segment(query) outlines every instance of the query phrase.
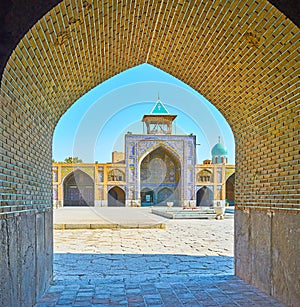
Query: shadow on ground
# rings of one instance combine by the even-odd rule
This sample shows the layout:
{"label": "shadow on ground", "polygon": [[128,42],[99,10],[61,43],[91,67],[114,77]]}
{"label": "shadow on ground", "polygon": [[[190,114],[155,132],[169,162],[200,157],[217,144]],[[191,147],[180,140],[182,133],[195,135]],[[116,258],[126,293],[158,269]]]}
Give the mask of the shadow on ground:
{"label": "shadow on ground", "polygon": [[131,281],[142,282],[152,282],[177,280],[179,278],[184,279],[192,277],[222,275],[233,275],[233,257],[223,256],[194,256],[166,254],[68,254],[54,254],[54,279],[56,284],[66,284],[72,281],[79,283],[96,283],[104,281],[107,282],[127,282]]}
{"label": "shadow on ground", "polygon": [[190,306],[283,306],[277,301],[253,287],[246,284],[241,280],[233,276],[233,258],[226,256],[196,256],[160,254],[54,254],[54,280],[53,284],[41,300],[37,303],[35,307],[68,306],[126,306],[130,307],[145,306],[165,307]]}

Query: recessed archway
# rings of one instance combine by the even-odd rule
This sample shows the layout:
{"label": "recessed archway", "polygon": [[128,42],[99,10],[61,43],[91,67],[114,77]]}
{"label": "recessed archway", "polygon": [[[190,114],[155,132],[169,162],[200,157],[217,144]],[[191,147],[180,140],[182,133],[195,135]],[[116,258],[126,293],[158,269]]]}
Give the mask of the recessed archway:
{"label": "recessed archway", "polygon": [[213,193],[208,187],[204,186],[205,187],[200,188],[197,192],[196,198],[197,196],[197,203],[196,201],[197,206],[205,206],[207,207],[212,206],[213,202]]}
{"label": "recessed archway", "polygon": [[235,173],[231,174],[226,181],[226,199],[229,204],[230,205],[234,205],[235,191]]}
{"label": "recessed archway", "polygon": [[[163,187],[165,188],[160,189],[157,194],[157,203],[160,205],[166,205],[168,201],[174,201],[173,191],[169,188]],[[177,200],[176,197],[175,200]]]}
{"label": "recessed archway", "polygon": [[197,174],[197,180],[203,182],[211,182],[212,180],[212,175],[211,171],[210,171],[206,169],[205,169],[201,171]]}
{"label": "recessed archway", "polygon": [[153,191],[152,196],[152,205],[165,206],[168,201],[173,203],[175,206],[180,204],[181,199],[180,190],[180,185],[181,169],[180,162],[175,155],[163,146],[160,146],[147,153],[140,163],[140,191]]}
{"label": "recessed archway", "polygon": [[141,191],[141,206],[151,206],[153,205],[154,195],[154,191],[151,189],[147,188],[143,188]]}
{"label": "recessed archway", "polygon": [[[68,0],[61,2],[36,23],[26,23],[24,36],[15,48],[9,45],[10,58],[6,61],[1,80],[1,173],[4,186],[1,204],[1,225],[7,230],[2,232],[3,248],[0,267],[3,268],[1,293],[5,298],[5,305],[20,305],[20,293],[28,293],[21,300],[31,306],[47,287],[52,277],[51,141],[53,131],[58,120],[75,100],[101,82],[133,66],[147,62],[173,75],[200,92],[222,112],[233,130],[236,142],[236,166],[235,217],[236,230],[235,235],[236,275],[291,305],[299,300],[299,231],[299,198],[297,193],[299,165],[298,161],[299,149],[299,93],[298,89],[299,51],[299,28],[267,1],[216,2],[212,1],[136,1],[129,6],[113,5],[109,2],[85,1],[75,3]],[[32,250],[26,258],[16,255],[15,262],[7,256],[14,246],[13,250]],[[7,17],[14,25],[15,33],[20,32],[19,22]],[[23,11],[15,10],[26,18],[28,10],[26,5]],[[19,292],[14,292],[16,281],[20,286]],[[281,276],[289,276],[283,285]]]}
{"label": "recessed archway", "polygon": [[64,181],[63,185],[64,197],[63,206],[94,206],[94,183],[91,177],[85,173],[79,170],[75,170],[75,171],[67,175]]}
{"label": "recessed archway", "polygon": [[125,206],[125,194],[124,190],[117,186],[115,186],[108,191],[108,207],[121,207]]}

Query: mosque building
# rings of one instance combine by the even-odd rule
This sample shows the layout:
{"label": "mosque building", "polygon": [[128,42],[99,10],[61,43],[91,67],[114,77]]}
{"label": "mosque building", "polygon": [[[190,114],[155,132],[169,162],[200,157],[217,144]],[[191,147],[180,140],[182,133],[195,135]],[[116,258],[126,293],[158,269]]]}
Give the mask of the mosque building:
{"label": "mosque building", "polygon": [[143,115],[142,121],[146,127],[146,134],[135,134],[128,132],[125,136],[125,152],[112,152],[112,163],[53,163],[53,204],[55,208],[66,206],[93,206],[97,207],[126,206],[165,206],[170,205],[184,207],[211,206],[215,201],[233,203],[234,197],[234,178],[235,166],[228,164],[228,152],[220,141],[211,149],[212,159],[207,159],[201,164],[196,164],[196,136],[192,134],[185,135],[173,134],[173,122],[176,116],[169,113],[159,98],[150,114]]}

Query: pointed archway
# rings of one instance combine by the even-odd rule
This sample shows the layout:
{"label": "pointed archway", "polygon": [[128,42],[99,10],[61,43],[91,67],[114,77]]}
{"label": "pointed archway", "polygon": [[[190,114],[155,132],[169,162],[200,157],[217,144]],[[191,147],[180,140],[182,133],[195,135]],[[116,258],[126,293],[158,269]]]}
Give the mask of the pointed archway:
{"label": "pointed archway", "polygon": [[169,201],[173,201],[173,203],[176,199],[173,194],[177,193],[169,188],[165,187],[158,191],[157,196],[157,204],[161,206],[162,205],[167,205],[168,200]]}
{"label": "pointed archway", "polygon": [[201,188],[197,191],[196,199],[197,197],[197,206],[211,206],[213,201],[213,194],[211,190],[207,187],[205,186]]}
{"label": "pointed archway", "polygon": [[154,192],[153,190],[148,188],[145,188],[141,190],[141,205],[142,207],[147,206],[152,206],[153,204],[154,196]]}
{"label": "pointed archway", "polygon": [[94,206],[94,183],[91,177],[85,173],[80,170],[76,170],[68,174],[64,180],[63,187],[63,194],[64,192],[63,199],[64,199],[63,204],[65,206]]}
{"label": "pointed archway", "polygon": [[117,186],[115,186],[109,190],[108,193],[108,207],[121,207],[125,206],[125,193],[123,189]]}
{"label": "pointed archway", "polygon": [[140,185],[141,197],[143,200],[145,196],[144,191],[152,191],[152,205],[166,205],[166,201],[172,201],[175,206],[180,204],[180,181],[181,169],[180,162],[177,157],[164,147],[160,146],[145,156],[140,165]]}
{"label": "pointed archway", "polygon": [[[16,9],[16,5],[7,7],[16,11],[18,15],[6,14],[3,20],[12,27],[3,33],[9,50],[1,64],[6,65],[1,80],[0,104],[1,112],[1,167],[5,188],[2,193],[3,215],[2,224],[11,237],[4,237],[3,241],[24,244],[23,249],[41,248],[41,258],[38,251],[23,259],[16,255],[16,266],[10,266],[11,260],[7,255],[12,246],[2,251],[0,259],[5,282],[0,293],[7,301],[19,305],[19,294],[14,298],[10,290],[15,288],[11,276],[15,276],[20,286],[20,293],[30,293],[21,299],[31,306],[48,285],[52,277],[52,254],[51,159],[51,142],[54,128],[58,120],[76,100],[99,83],[133,66],[146,62],[156,66],[180,79],[200,92],[224,114],[235,134],[237,155],[235,231],[236,275],[289,304],[296,304],[299,300],[299,264],[295,265],[298,254],[299,203],[295,191],[299,178],[299,146],[298,139],[299,99],[298,80],[299,60],[299,28],[267,1],[181,1],[136,1],[131,5],[116,6],[107,1],[62,1],[35,24],[39,15],[28,21],[35,10],[51,8],[55,1],[50,5],[36,5],[33,11],[21,1],[16,1],[22,9]],[[281,278],[288,275],[284,285]],[[7,206],[11,209],[7,218]],[[18,45],[13,51],[16,41]]]}
{"label": "pointed archway", "polygon": [[226,180],[226,199],[229,204],[230,205],[234,205],[235,191],[235,173],[231,174],[233,175],[228,176],[230,177]]}

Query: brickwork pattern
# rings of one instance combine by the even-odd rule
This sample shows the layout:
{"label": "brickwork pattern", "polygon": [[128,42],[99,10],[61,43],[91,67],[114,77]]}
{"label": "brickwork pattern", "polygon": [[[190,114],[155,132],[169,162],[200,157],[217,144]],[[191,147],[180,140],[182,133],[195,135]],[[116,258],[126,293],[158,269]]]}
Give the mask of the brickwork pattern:
{"label": "brickwork pattern", "polygon": [[224,114],[235,134],[237,151],[237,169],[236,204],[243,208],[249,206],[280,208],[299,208],[299,133],[299,92],[297,88],[299,68],[299,29],[267,1],[220,1],[135,1],[128,5],[122,1],[63,1],[48,13],[26,34],[12,54],[6,66],[1,83],[2,132],[1,137],[3,152],[1,156],[2,168],[2,178],[4,183],[2,205],[18,204],[27,205],[50,202],[50,172],[39,172],[40,168],[50,170],[51,134],[59,118],[72,103],[90,89],[118,73],[136,65],[146,62],[160,68],[187,83],[206,97]]}
{"label": "brickwork pattern", "polygon": [[[0,219],[15,217],[21,213],[47,210],[51,205],[51,145],[53,131],[60,117],[79,97],[98,84],[131,67],[147,62],[180,79],[202,94],[222,112],[233,130],[236,142],[236,207],[241,210],[256,209],[299,213],[299,157],[299,113],[300,109],[299,98],[299,28],[265,0],[225,1],[179,1],[163,0],[119,1],[65,0],[55,7],[30,29],[12,53],[7,63],[1,79],[0,102],[0,122],[1,206]],[[260,244],[255,237],[250,239],[248,248],[258,252]],[[262,260],[272,257],[272,242]],[[34,232],[34,228],[25,225],[24,230]],[[286,241],[288,251],[293,245],[292,241]],[[251,225],[247,225],[255,232],[258,224]],[[283,231],[278,223],[275,229]],[[258,237],[264,232],[259,228]],[[248,280],[253,282],[255,276]]]}

